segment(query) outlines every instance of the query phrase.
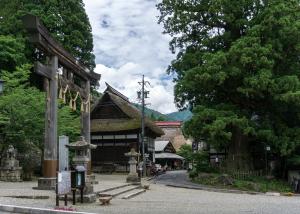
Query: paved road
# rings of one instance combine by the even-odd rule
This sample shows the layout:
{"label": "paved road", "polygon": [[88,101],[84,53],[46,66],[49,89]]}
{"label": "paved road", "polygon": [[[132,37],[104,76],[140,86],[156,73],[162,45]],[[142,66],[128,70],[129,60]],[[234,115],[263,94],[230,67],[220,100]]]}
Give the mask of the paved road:
{"label": "paved road", "polygon": [[[78,204],[74,207],[79,211],[94,213],[123,214],[181,214],[185,213],[192,214],[300,214],[300,197],[282,197],[259,195],[239,194],[212,192],[198,190],[179,188],[175,188],[166,186],[162,183],[182,183],[189,184],[185,171],[176,171],[174,172],[169,172],[164,175],[159,176],[156,180],[156,184],[151,184],[149,191],[128,200],[124,200],[119,197],[114,198],[110,206],[100,206],[98,202],[90,204]],[[52,192],[47,192],[32,190],[30,186],[35,186],[37,182],[23,182],[11,184],[0,182],[0,204],[12,204],[22,206],[28,206],[46,208],[54,208],[55,200],[52,196]],[[125,176],[115,175],[104,176],[100,174],[98,188],[108,187],[114,183],[118,184],[125,181]],[[17,194],[37,194],[41,195],[48,194],[51,198],[44,200],[18,199],[2,197],[6,195],[14,195]]]}
{"label": "paved road", "polygon": [[154,179],[154,182],[160,184],[179,186],[190,187],[197,188],[197,187],[201,188],[203,186],[194,183],[189,180],[188,174],[186,170],[178,170],[176,171],[168,171],[164,174],[160,175]]}

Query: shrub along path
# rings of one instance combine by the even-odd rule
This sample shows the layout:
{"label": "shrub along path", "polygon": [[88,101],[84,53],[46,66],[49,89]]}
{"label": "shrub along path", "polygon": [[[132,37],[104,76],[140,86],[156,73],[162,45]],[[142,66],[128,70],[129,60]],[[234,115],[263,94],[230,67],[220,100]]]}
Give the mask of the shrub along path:
{"label": "shrub along path", "polygon": [[262,194],[268,191],[288,192],[292,189],[284,182],[275,180],[273,181],[268,181],[263,178],[254,178],[250,181],[235,180],[233,186],[225,186],[218,181],[219,174],[211,174],[211,176],[205,176],[201,179],[197,178],[193,181],[191,181],[186,170],[180,170],[178,171],[170,171],[166,173],[159,176],[152,181],[159,184],[164,184],[168,186],[195,189],[210,191],[221,192],[239,193],[258,194]]}

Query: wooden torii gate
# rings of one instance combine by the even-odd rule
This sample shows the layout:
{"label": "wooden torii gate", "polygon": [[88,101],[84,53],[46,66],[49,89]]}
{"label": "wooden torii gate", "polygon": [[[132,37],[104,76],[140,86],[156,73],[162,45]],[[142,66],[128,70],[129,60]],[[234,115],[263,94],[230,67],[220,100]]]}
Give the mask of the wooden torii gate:
{"label": "wooden torii gate", "polygon": [[[96,84],[100,79],[100,75],[90,71],[82,65],[54,39],[40,21],[39,18],[33,15],[27,15],[23,17],[23,24],[29,35],[29,41],[44,54],[47,56],[48,60],[45,65],[37,61],[34,68],[36,73],[43,77],[44,81],[44,89],[46,93],[45,133],[44,140],[43,176],[38,182],[38,189],[51,189],[55,186],[56,180],[57,162],[57,142],[58,138],[57,133],[57,114],[58,76],[59,78],[60,87],[78,93],[85,105],[81,115],[81,135],[85,137],[86,141],[90,143],[90,84]],[[88,167],[88,171],[90,174],[90,164]],[[58,74],[59,69],[63,74]]]}

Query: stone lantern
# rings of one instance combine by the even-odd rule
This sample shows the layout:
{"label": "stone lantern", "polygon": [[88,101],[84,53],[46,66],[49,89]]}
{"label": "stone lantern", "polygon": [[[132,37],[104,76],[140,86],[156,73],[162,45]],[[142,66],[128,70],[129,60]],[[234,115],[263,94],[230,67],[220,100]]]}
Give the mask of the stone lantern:
{"label": "stone lantern", "polygon": [[88,153],[90,149],[94,149],[98,146],[89,143],[85,141],[84,137],[81,136],[79,141],[66,145],[69,149],[75,151],[75,155],[72,160],[75,167],[74,168],[77,166],[84,166],[86,170],[87,169],[90,158],[88,157]]}
{"label": "stone lantern", "polygon": [[79,141],[66,145],[66,147],[75,152],[75,155],[72,160],[73,164],[72,164],[74,169],[76,170],[85,171],[85,185],[83,193],[83,198],[84,202],[86,202],[91,203],[96,201],[96,195],[94,192],[92,179],[88,176],[87,177],[88,164],[90,161],[90,157],[89,159],[88,154],[90,149],[94,149],[98,146],[89,143],[85,141],[84,137],[81,136]]}
{"label": "stone lantern", "polygon": [[137,163],[136,158],[141,155],[140,154],[136,152],[134,148],[132,148],[130,152],[126,153],[125,154],[126,157],[129,157],[129,162],[128,162],[130,166],[130,171],[126,179],[127,182],[135,183],[140,182],[140,180],[138,176],[136,168],[137,168]]}
{"label": "stone lantern", "polygon": [[14,182],[21,181],[21,175],[22,167],[19,166],[19,162],[16,158],[17,152],[17,150],[11,145],[10,144],[6,152],[6,157],[3,158],[0,168],[0,179],[1,181],[5,181]]}

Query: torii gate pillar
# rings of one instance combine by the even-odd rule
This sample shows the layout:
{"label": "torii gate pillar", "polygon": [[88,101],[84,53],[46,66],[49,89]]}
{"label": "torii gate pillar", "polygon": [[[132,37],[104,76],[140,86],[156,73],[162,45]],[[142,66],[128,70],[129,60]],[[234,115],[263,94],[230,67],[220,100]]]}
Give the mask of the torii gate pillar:
{"label": "torii gate pillar", "polygon": [[52,56],[50,60],[50,64],[51,65],[47,66],[49,70],[50,78],[44,77],[44,88],[46,95],[46,102],[45,123],[44,146],[44,156],[42,165],[43,169],[43,177],[38,179],[38,185],[37,189],[51,189],[55,188],[56,182],[57,158],[57,97],[58,85],[57,78],[58,60],[58,56]]}
{"label": "torii gate pillar", "polygon": [[[91,143],[90,136],[90,107],[88,104],[88,111],[83,111],[81,114],[81,135],[85,137],[86,142]],[[91,173],[91,152],[89,148],[88,153],[88,155],[89,161],[87,165],[87,174],[90,175]],[[85,89],[87,94],[89,95],[90,93],[90,82],[88,81],[86,81]]]}

